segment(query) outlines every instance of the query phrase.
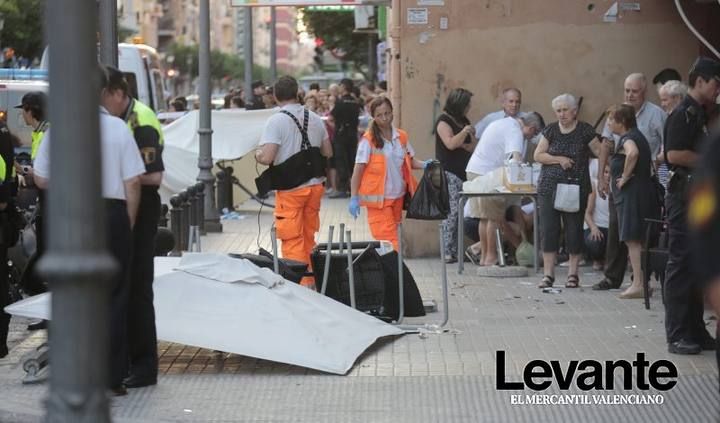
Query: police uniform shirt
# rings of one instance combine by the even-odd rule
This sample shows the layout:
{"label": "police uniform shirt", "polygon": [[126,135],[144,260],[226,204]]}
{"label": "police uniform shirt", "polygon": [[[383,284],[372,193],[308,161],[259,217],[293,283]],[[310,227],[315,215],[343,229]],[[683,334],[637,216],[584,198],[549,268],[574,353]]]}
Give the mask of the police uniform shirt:
{"label": "police uniform shirt", "polygon": [[145,164],[147,173],[161,172],[165,170],[162,156],[163,146],[161,129],[161,125],[154,112],[146,105],[132,98],[127,109],[123,115],[133,134],[134,138]]}
{"label": "police uniform shirt", "polygon": [[[109,114],[106,109],[101,107],[99,121],[101,140],[102,179],[102,196],[106,199],[115,199],[126,200],[124,182],[145,172],[145,166],[132,134],[124,121]],[[48,179],[50,178],[50,129],[45,134],[34,163],[34,173],[39,176]]]}
{"label": "police uniform shirt", "polygon": [[[666,153],[673,150],[688,150],[696,152],[700,150],[700,144],[706,132],[706,115],[702,106],[690,95],[686,95],[684,99],[671,113],[668,117],[665,128],[665,149]],[[671,169],[674,170],[682,166],[679,166],[670,164]]]}
{"label": "police uniform shirt", "polygon": [[[264,128],[259,145],[272,144],[277,144],[279,147],[273,163],[275,165],[282,163],[300,151],[302,144],[302,135],[294,121],[289,116],[279,112],[272,115],[268,120]],[[311,146],[320,148],[323,140],[328,139],[328,133],[325,125],[321,117],[309,110],[308,126],[307,129],[309,140]],[[305,108],[299,104],[289,104],[282,107],[282,109],[290,113],[297,118],[298,122],[303,125]],[[298,188],[323,182],[325,178],[313,178],[306,183],[299,186]]]}
{"label": "police uniform shirt", "polygon": [[5,166],[5,172],[2,176],[2,180],[0,180],[0,202],[4,203],[9,201],[12,195],[12,186],[14,182],[12,174],[14,159],[14,153],[11,134],[6,124],[0,121],[0,156],[4,162]]}
{"label": "police uniform shirt", "polygon": [[335,121],[337,132],[356,132],[358,127],[360,110],[360,105],[354,97],[350,95],[346,95],[338,99],[331,113]]}
{"label": "police uniform shirt", "polygon": [[720,246],[720,171],[717,166],[720,161],[720,133],[714,136],[702,150],[699,166],[694,174],[693,182],[690,191],[688,205],[688,222],[692,236],[693,255],[696,273],[700,276],[703,282],[709,282],[720,276],[720,260],[718,260],[718,250]]}

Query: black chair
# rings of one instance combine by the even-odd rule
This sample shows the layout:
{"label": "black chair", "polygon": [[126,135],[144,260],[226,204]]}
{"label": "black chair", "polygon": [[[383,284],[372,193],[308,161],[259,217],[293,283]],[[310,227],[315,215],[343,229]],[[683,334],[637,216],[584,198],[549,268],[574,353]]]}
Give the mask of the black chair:
{"label": "black chair", "polygon": [[643,242],[642,253],[643,285],[645,308],[650,310],[650,292],[649,283],[652,273],[656,274],[662,288],[664,284],[665,276],[665,268],[668,260],[667,229],[667,221],[647,218],[645,219],[646,227],[645,238]]}

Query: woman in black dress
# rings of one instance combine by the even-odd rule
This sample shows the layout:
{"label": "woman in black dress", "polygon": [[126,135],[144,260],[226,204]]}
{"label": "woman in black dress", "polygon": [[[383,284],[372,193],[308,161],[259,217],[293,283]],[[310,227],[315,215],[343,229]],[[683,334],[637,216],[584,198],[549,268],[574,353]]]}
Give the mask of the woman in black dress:
{"label": "woman in black dress", "polygon": [[633,281],[630,287],[620,294],[620,298],[643,298],[643,271],[641,267],[641,241],[643,236],[644,220],[652,216],[652,204],[653,196],[648,194],[653,192],[652,177],[652,158],[648,142],[644,136],[637,127],[634,107],[624,104],[611,107],[608,112],[608,125],[612,132],[620,136],[610,160],[611,181],[610,185],[618,217],[619,233],[619,239],[627,245],[633,273]]}
{"label": "woman in black dress", "polygon": [[[589,172],[589,156],[591,152],[599,156],[601,144],[591,124],[577,120],[577,102],[574,96],[564,93],[552,100],[552,106],[558,121],[549,125],[543,130],[542,135],[534,154],[535,161],[542,164],[537,188],[540,223],[539,227],[543,253],[544,275],[538,287],[542,288],[552,286],[554,282],[555,259],[559,248],[559,240],[561,228],[565,231],[565,246],[569,254],[569,269],[565,288],[575,288],[579,286],[578,266],[584,247],[584,234],[583,229],[584,215],[588,197],[591,191]],[[573,212],[555,210],[554,199],[558,184],[570,184],[579,185],[578,211]]]}
{"label": "woman in black dress", "polygon": [[451,212],[443,222],[445,237],[443,241],[445,246],[446,255],[445,259],[447,263],[453,263],[462,258],[463,252],[457,252],[458,243],[457,236],[458,211],[457,207],[459,198],[459,194],[462,190],[462,184],[466,179],[465,169],[477,143],[474,129],[470,124],[467,114],[470,110],[472,93],[464,88],[458,88],[451,91],[447,98],[443,113],[438,119],[435,125],[435,132],[436,136],[435,149],[436,159],[442,164],[447,180]]}

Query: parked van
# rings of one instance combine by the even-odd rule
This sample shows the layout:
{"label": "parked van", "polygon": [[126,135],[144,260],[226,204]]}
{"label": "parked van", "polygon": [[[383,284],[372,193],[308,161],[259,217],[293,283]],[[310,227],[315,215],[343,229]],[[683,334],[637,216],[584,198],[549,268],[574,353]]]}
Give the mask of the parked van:
{"label": "parked van", "polygon": [[[157,113],[167,110],[165,76],[159,55],[155,49],[144,44],[134,44],[120,43],[118,47],[118,68],[124,73],[129,84],[131,95],[150,107]],[[48,66],[48,49],[46,48],[43,54],[40,68],[47,70]]]}
{"label": "parked van", "polygon": [[26,70],[16,69],[0,69],[0,117],[8,126],[12,134],[18,137],[24,146],[29,146],[31,142],[31,136],[32,128],[26,125],[22,116],[21,109],[16,109],[15,106],[19,105],[23,96],[29,92],[38,91],[48,92],[47,72],[39,69]]}

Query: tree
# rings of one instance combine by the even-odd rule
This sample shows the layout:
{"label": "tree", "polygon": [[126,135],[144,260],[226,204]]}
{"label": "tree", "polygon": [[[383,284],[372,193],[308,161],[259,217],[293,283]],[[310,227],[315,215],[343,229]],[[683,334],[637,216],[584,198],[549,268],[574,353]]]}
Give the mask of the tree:
{"label": "tree", "polygon": [[[221,52],[214,49],[211,53],[210,63],[211,79],[215,81],[221,81],[242,80],[244,77],[244,61],[237,56]],[[183,45],[175,43],[171,46],[167,53],[166,57],[172,57],[173,59],[171,66],[182,74],[189,75],[193,78],[198,77],[198,64],[199,50],[197,45]],[[264,79],[269,78],[269,68],[257,65],[253,65],[253,79]]]}
{"label": "tree", "polygon": [[355,70],[367,77],[368,57],[368,35],[354,32],[355,24],[353,12],[310,10],[306,8],[303,12],[303,20],[309,33],[315,37],[323,40],[325,49],[336,52],[335,57],[341,60],[344,67],[352,63]]}
{"label": "tree", "polygon": [[0,17],[4,22],[3,28],[0,32],[0,42],[2,47],[11,47],[15,50],[16,56],[22,56],[28,58],[41,57],[44,45],[43,38],[43,29],[45,0],[0,0]]}

